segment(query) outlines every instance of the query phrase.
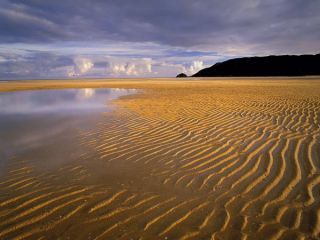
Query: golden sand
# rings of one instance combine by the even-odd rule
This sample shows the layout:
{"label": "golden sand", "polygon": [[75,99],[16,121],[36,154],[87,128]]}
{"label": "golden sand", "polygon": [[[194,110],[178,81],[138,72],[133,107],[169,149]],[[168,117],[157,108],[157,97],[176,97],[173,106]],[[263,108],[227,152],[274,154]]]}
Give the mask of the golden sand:
{"label": "golden sand", "polygon": [[89,87],[108,87],[143,89],[138,94],[121,98],[113,102],[120,107],[115,111],[106,113],[92,130],[84,131],[79,134],[79,148],[91,149],[78,160],[46,174],[39,172],[31,160],[17,158],[9,165],[7,174],[0,179],[0,239],[223,239],[320,239],[320,78],[298,79],[267,78],[263,79],[170,80],[76,81],[39,81],[0,83],[0,91],[35,89]]}

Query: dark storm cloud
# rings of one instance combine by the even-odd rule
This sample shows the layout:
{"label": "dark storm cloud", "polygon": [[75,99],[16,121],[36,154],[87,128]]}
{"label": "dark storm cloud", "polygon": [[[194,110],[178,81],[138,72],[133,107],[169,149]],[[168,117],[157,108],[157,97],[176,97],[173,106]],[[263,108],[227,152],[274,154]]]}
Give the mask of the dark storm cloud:
{"label": "dark storm cloud", "polygon": [[320,39],[319,20],[320,0],[270,0],[266,1],[252,0],[235,1],[231,0],[218,1],[212,0],[176,0],[154,1],[150,0],[86,1],[77,0],[51,1],[29,0],[31,1],[5,1],[1,3],[0,18],[0,42],[32,42],[73,40],[77,41],[100,40],[108,39],[140,42],[147,41],[176,46],[217,45],[217,48],[224,44],[249,43],[261,45],[265,42],[283,43],[309,39]]}

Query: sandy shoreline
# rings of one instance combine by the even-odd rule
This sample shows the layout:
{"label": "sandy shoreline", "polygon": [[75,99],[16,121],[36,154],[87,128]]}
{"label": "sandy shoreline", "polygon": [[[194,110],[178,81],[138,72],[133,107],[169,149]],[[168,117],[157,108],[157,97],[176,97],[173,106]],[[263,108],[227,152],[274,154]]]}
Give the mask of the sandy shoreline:
{"label": "sandy shoreline", "polygon": [[[254,77],[248,78],[242,77],[234,78],[230,77],[220,78],[192,78],[182,79],[172,78],[150,79],[94,79],[72,80],[30,80],[8,81],[0,82],[0,92],[26,90],[49,89],[83,88],[167,88],[168,86],[181,87],[192,87],[200,82],[202,85],[209,86],[215,86],[215,84],[236,84],[245,85],[249,82],[266,83],[285,85],[289,83],[298,84],[296,83],[305,84],[306,79],[309,82],[318,81],[320,78],[317,76],[312,76],[308,77],[286,77],[288,78],[280,77]],[[274,79],[281,80],[279,83],[275,83]]]}
{"label": "sandy shoreline", "polygon": [[6,82],[0,84],[0,91],[70,88],[122,88],[143,89],[140,93],[115,100],[118,110],[106,113],[89,130],[80,132],[76,137],[81,149],[88,149],[80,158],[56,170],[44,173],[39,170],[31,157],[16,156],[8,167],[6,175],[0,179],[0,239],[155,239],[264,239],[266,235],[270,239],[317,239],[320,235],[320,197],[318,192],[320,185],[320,78],[274,79],[270,78],[246,79],[185,80],[129,80],[104,82],[95,80],[85,81],[48,81]]}

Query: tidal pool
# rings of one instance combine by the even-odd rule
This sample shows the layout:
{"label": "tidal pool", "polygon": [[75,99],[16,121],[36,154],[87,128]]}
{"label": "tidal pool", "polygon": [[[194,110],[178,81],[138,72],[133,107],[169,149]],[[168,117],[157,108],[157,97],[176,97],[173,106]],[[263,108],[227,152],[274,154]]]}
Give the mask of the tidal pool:
{"label": "tidal pool", "polygon": [[5,168],[12,158],[28,158],[37,159],[44,165],[57,164],[73,158],[80,151],[76,136],[79,130],[94,126],[97,118],[101,117],[101,113],[113,110],[116,106],[111,104],[111,101],[120,97],[136,93],[135,89],[98,89],[87,88],[83,89],[43,90],[10,92],[0,93],[0,174],[3,173]]}
{"label": "tidal pool", "polygon": [[75,89],[53,90],[46,90],[24,91],[10,92],[0,93],[0,117],[3,118],[8,115],[21,114],[25,114],[29,115],[50,113],[55,114],[82,114],[87,112],[105,111],[110,110],[111,106],[108,104],[111,100],[136,92],[136,90],[130,89],[98,89],[87,88],[83,89]]}

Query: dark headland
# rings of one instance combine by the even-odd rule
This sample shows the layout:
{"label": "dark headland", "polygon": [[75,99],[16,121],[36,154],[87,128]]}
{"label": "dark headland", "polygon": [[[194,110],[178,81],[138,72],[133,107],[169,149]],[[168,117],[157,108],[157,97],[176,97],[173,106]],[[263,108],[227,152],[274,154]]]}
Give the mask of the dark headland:
{"label": "dark headland", "polygon": [[276,56],[254,57],[250,57],[231,59],[224,62],[214,64],[213,66],[201,70],[191,77],[210,77],[233,76],[297,76],[316,75],[320,75],[320,54],[315,55],[288,55]]}
{"label": "dark headland", "polygon": [[181,73],[177,75],[176,78],[186,78],[188,76],[184,73]]}

